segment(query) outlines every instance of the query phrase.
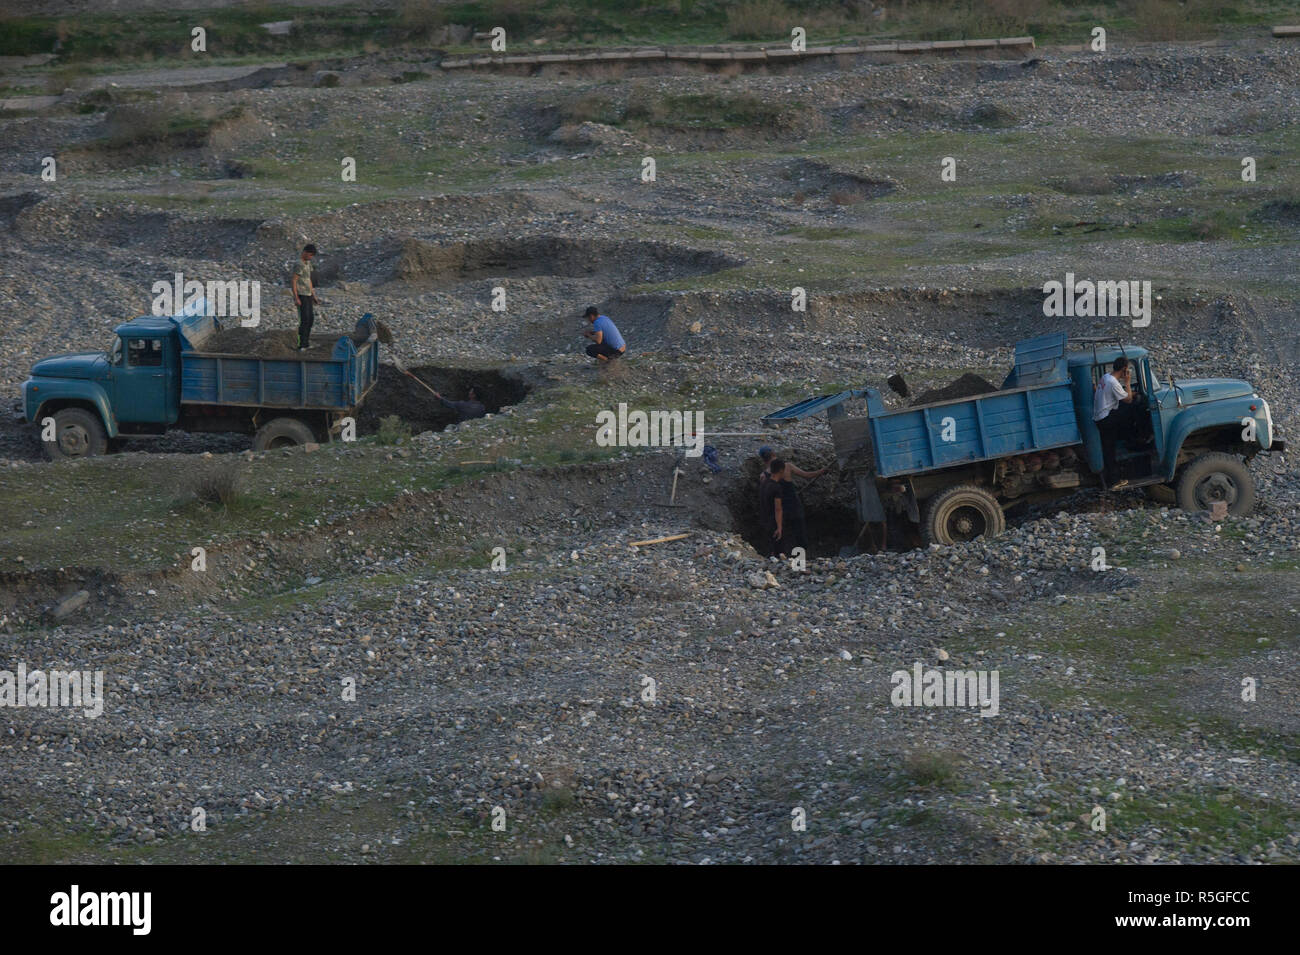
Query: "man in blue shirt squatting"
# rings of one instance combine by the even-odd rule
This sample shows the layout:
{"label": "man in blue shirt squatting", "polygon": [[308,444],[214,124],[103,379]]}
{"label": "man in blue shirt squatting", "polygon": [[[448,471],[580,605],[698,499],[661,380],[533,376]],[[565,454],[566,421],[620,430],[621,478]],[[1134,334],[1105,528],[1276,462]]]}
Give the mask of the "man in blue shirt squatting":
{"label": "man in blue shirt squatting", "polygon": [[620,357],[626,352],[626,343],[617,328],[609,317],[599,314],[596,306],[588,306],[583,317],[591,324],[590,328],[583,331],[584,336],[594,343],[586,347],[586,353],[599,361],[606,361]]}

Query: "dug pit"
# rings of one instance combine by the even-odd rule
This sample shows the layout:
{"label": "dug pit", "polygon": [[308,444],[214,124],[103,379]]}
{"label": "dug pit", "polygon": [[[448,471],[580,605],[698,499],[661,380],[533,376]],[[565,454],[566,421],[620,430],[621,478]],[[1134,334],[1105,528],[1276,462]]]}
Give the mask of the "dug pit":
{"label": "dug pit", "polygon": [[569,278],[604,278],[618,285],[655,282],[714,273],[743,264],[740,260],[716,252],[651,241],[577,239],[560,236],[537,236],[525,238],[435,242],[412,238],[403,241],[393,257],[392,277],[399,281],[428,284],[451,284],[465,281],[512,276],[539,276]]}
{"label": "dug pit", "polygon": [[[854,501],[854,489],[848,481],[839,481],[839,471],[833,468],[812,483],[796,477],[795,484],[804,506],[809,558],[839,557],[845,548],[853,547],[861,527]],[[761,554],[770,554],[770,542],[760,522],[758,508],[758,480],[760,465],[756,456],[742,466],[740,474],[728,489],[726,501],[734,530]],[[812,470],[819,465],[796,453],[791,457],[807,470]]]}
{"label": "dug pit", "polygon": [[[381,418],[394,415],[409,425],[413,435],[427,431],[441,431],[457,421],[456,413],[446,407],[426,388],[391,365],[381,364],[377,381],[356,416],[360,434],[372,434],[378,431]],[[523,401],[531,389],[527,384],[516,378],[491,369],[462,369],[433,366],[421,366],[408,369],[421,381],[453,401],[465,400],[472,387],[489,414]]]}

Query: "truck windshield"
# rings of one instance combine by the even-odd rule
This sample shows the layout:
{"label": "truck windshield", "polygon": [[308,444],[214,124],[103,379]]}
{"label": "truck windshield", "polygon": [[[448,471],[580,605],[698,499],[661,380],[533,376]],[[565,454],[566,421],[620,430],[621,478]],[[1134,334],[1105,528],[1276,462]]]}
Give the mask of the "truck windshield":
{"label": "truck windshield", "polygon": [[116,365],[121,363],[122,353],[122,342],[120,338],[115,338],[111,347],[109,355],[110,359],[110,364]]}

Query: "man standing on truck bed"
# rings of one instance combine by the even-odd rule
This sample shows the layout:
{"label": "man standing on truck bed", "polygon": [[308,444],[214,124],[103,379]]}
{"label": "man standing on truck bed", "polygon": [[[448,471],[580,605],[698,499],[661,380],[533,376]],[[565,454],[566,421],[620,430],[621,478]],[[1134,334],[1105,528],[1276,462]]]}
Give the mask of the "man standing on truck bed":
{"label": "man standing on truck bed", "polygon": [[600,314],[595,306],[588,306],[583,317],[593,326],[583,331],[584,336],[594,343],[586,348],[586,353],[599,361],[606,361],[623,356],[627,344],[610,318]]}
{"label": "man standing on truck bed", "polygon": [[307,350],[309,343],[309,336],[314,320],[313,308],[316,301],[314,293],[313,270],[311,262],[317,251],[314,244],[308,244],[303,247],[299,263],[295,268],[291,278],[291,288],[294,301],[299,313],[298,346],[299,351]]}
{"label": "man standing on truck bed", "polygon": [[1125,487],[1129,481],[1118,477],[1116,454],[1116,440],[1121,437],[1128,437],[1133,432],[1133,394],[1130,387],[1131,371],[1127,358],[1121,356],[1115,360],[1112,372],[1103,375],[1094,393],[1093,419],[1099,429],[1104,461],[1103,482],[1108,489]]}
{"label": "man standing on truck bed", "polygon": [[485,407],[478,399],[475,389],[470,387],[465,401],[457,401],[449,400],[440,393],[435,391],[434,394],[443,405],[457,414],[457,422],[462,422],[471,419],[484,417],[486,413]]}

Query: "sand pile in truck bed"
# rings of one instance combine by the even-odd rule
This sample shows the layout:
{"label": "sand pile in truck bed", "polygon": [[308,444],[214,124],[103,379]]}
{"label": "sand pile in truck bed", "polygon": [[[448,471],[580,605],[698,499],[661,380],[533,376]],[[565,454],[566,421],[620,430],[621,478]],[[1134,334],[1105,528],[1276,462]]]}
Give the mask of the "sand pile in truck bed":
{"label": "sand pile in truck bed", "polygon": [[243,355],[275,359],[297,359],[320,360],[330,359],[338,338],[350,334],[346,331],[313,329],[308,350],[303,352],[297,350],[297,329],[268,329],[238,326],[222,330],[208,339],[202,347],[202,352]]}

